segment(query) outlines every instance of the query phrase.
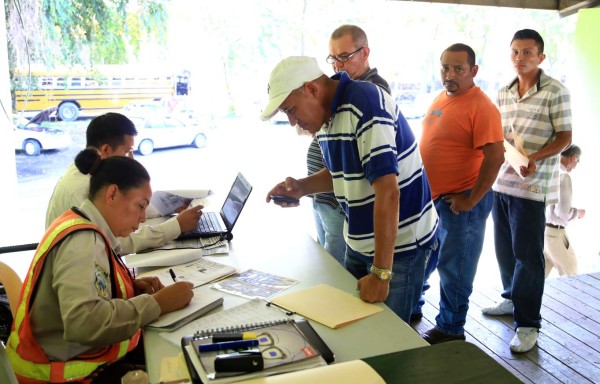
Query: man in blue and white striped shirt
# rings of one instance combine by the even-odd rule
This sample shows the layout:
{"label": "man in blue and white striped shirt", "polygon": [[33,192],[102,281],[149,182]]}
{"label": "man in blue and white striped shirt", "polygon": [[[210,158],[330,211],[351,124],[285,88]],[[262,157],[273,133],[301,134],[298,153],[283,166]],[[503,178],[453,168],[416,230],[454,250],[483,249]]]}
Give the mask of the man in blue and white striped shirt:
{"label": "man in blue and white striped shirt", "polygon": [[422,287],[425,261],[436,240],[438,218],[432,203],[430,190],[414,135],[391,96],[374,84],[351,80],[344,71],[330,78],[324,75],[313,57],[288,57],[279,63],[271,74],[269,85],[269,103],[261,116],[266,121],[279,110],[287,114],[290,124],[299,126],[310,133],[316,133],[323,153],[325,169],[308,177],[296,180],[290,177],[275,186],[269,193],[266,200],[270,202],[270,195],[284,195],[298,198],[311,193],[333,191],[347,217],[343,232],[347,243],[346,267],[357,279],[361,298],[368,302],[384,302],[408,323],[412,309],[418,301]]}

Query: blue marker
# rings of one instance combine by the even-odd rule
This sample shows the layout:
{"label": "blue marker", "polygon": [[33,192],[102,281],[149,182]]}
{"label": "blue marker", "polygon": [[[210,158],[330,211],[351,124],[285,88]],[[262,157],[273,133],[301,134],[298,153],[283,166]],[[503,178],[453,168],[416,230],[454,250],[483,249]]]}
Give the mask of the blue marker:
{"label": "blue marker", "polygon": [[256,340],[240,340],[236,341],[232,341],[206,344],[201,344],[198,346],[199,352],[220,351],[227,350],[246,349],[251,348],[258,347],[260,341]]}

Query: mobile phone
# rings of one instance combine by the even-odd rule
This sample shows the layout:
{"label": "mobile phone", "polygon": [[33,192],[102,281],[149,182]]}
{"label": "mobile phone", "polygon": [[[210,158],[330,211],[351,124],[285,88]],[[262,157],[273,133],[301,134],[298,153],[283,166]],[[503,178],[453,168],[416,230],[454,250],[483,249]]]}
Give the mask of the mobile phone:
{"label": "mobile phone", "polygon": [[270,195],[270,198],[276,203],[298,204],[300,203],[299,199],[293,197],[282,195]]}

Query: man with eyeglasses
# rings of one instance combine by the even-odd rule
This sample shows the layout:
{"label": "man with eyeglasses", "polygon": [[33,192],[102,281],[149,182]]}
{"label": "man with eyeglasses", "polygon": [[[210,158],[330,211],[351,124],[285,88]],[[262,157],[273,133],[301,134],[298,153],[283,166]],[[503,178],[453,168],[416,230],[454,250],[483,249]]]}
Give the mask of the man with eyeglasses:
{"label": "man with eyeglasses", "polygon": [[356,277],[361,299],[367,302],[384,302],[404,321],[409,322],[412,309],[416,304],[422,287],[425,262],[436,240],[438,220],[416,141],[413,132],[390,95],[374,84],[363,81],[354,81],[344,71],[329,77],[323,74],[314,58],[299,56],[288,58],[280,62],[271,73],[268,87],[269,101],[261,117],[268,121],[278,110],[287,114],[290,124],[317,136],[326,168],[301,180],[288,177],[269,191],[265,200],[270,203],[272,194],[297,198],[319,192],[333,192],[345,213],[344,236],[347,243],[345,263],[346,269]]}
{"label": "man with eyeglasses", "polygon": [[[336,73],[343,71],[347,73],[351,79],[373,82],[388,93],[390,92],[388,83],[380,76],[375,68],[371,69],[369,65],[368,58],[370,51],[366,34],[360,27],[353,25],[342,25],[333,32],[330,39],[329,48],[330,53],[326,60],[333,68]],[[319,243],[339,262],[344,265],[346,246],[343,234],[343,227],[345,219],[345,215],[333,193],[316,193],[311,196],[313,200],[313,210]],[[308,176],[321,171],[324,167],[321,150],[317,139],[314,137],[308,149],[307,158]]]}
{"label": "man with eyeglasses", "polygon": [[379,86],[389,94],[391,93],[388,83],[379,75],[376,68],[370,68],[369,61],[370,48],[366,34],[360,27],[353,25],[342,25],[333,32],[330,39],[329,48],[330,53],[326,60],[330,65],[331,63],[335,72],[346,72],[351,79],[371,82]]}
{"label": "man with eyeglasses", "polygon": [[576,219],[582,219],[585,215],[585,209],[572,207],[572,184],[570,176],[570,172],[575,169],[580,160],[581,150],[577,145],[572,145],[560,154],[560,178],[558,202],[546,207],[546,225],[544,239],[545,277],[548,277],[553,268],[556,268],[560,276],[572,276],[578,273],[577,257],[574,251],[571,243],[567,235],[566,227],[569,222]]}

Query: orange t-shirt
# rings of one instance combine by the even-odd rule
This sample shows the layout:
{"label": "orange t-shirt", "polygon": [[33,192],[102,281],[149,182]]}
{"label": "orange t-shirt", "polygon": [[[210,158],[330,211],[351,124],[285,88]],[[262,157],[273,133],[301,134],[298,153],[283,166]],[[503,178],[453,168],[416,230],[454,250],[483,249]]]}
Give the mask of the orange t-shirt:
{"label": "orange t-shirt", "polygon": [[433,200],[444,194],[461,192],[473,187],[477,180],[483,156],[481,149],[484,145],[503,141],[503,135],[500,114],[497,108],[487,96],[479,87],[473,86],[464,93],[449,97],[444,89],[429,108],[422,123],[423,129],[419,147],[431,189]]}

